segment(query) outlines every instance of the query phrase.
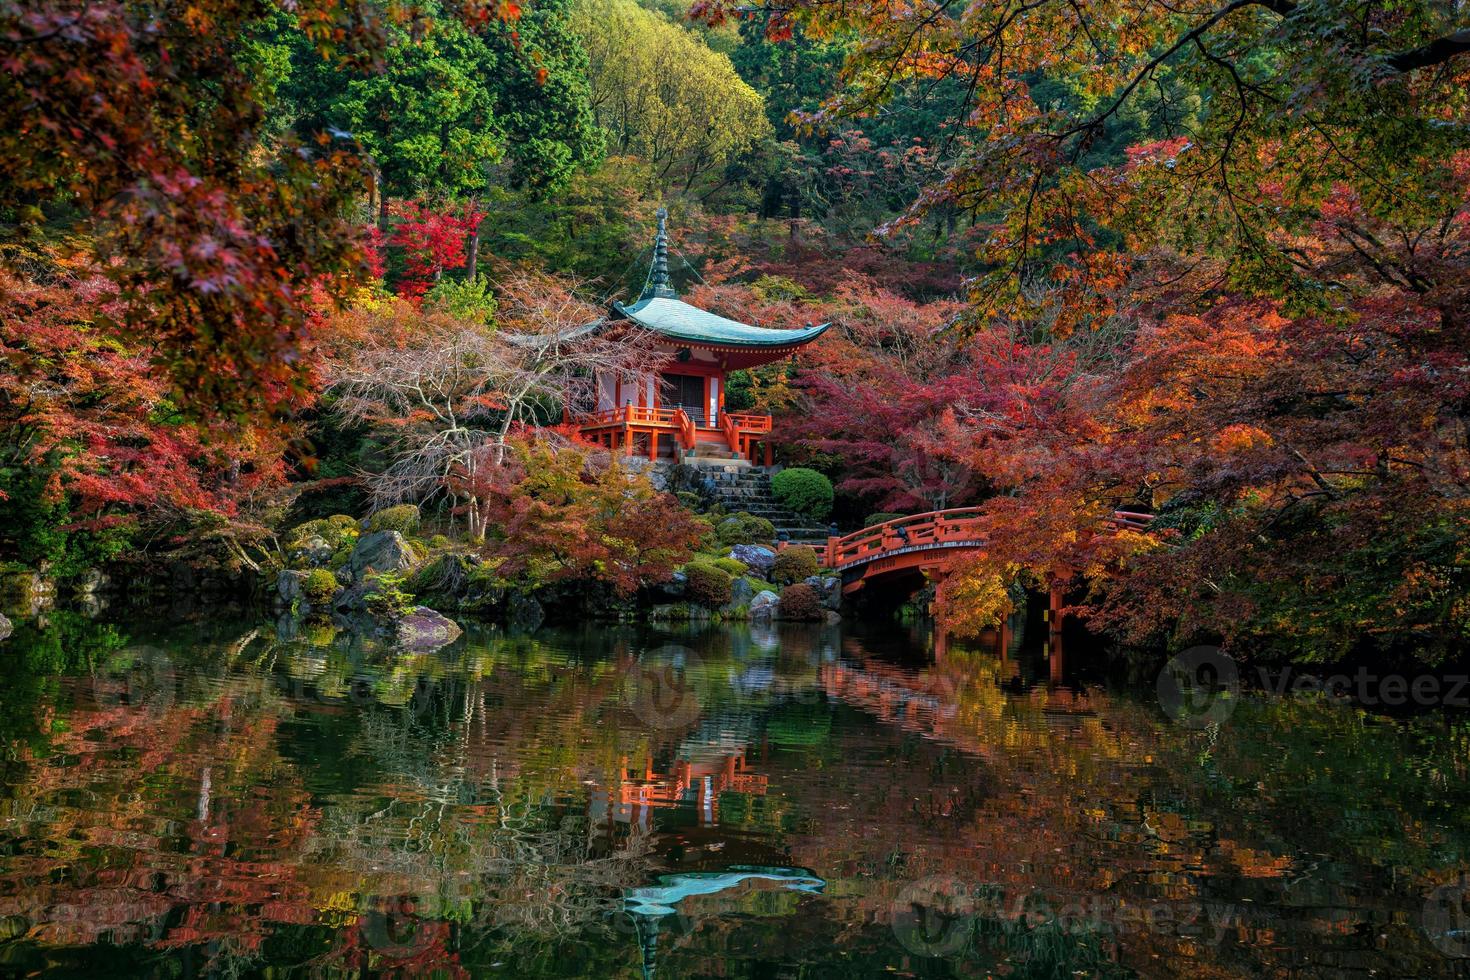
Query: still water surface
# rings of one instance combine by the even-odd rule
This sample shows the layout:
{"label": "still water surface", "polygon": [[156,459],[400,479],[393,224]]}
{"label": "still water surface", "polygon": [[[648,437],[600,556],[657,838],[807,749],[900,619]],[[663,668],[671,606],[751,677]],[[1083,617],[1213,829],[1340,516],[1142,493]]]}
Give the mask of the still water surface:
{"label": "still water surface", "polygon": [[1316,697],[1245,696],[1217,727],[1177,725],[1160,709],[1152,682],[1055,677],[1036,645],[934,651],[924,629],[719,627],[688,633],[614,627],[516,637],[485,631],[436,654],[404,656],[364,648],[325,628],[283,636],[273,624],[100,624],[58,614],[47,632],[22,629],[0,649],[6,673],[0,700],[0,975],[188,977],[390,975],[557,977],[1386,976],[1470,975],[1470,724],[1448,717],[1386,720]]}

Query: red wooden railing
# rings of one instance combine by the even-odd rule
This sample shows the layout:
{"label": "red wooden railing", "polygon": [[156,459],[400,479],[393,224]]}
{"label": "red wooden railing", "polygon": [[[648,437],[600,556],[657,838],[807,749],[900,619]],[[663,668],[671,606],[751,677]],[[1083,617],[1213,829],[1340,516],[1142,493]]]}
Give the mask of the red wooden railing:
{"label": "red wooden railing", "polygon": [[673,423],[676,412],[682,414],[682,409],[652,408],[628,404],[590,413],[577,417],[576,423],[584,427],[623,424],[668,425]]}
{"label": "red wooden railing", "polygon": [[687,450],[693,448],[697,439],[697,430],[694,422],[682,407],[674,410],[673,418],[677,427],[680,445]]}
{"label": "red wooden railing", "polygon": [[823,564],[827,567],[839,569],[873,559],[887,553],[922,548],[951,547],[963,544],[979,544],[979,508],[961,508],[906,516],[841,537],[830,538],[826,547]]}
{"label": "red wooden railing", "polygon": [[[578,426],[585,435],[601,435],[611,445],[630,443],[632,433],[651,433],[666,432],[673,435],[684,450],[692,449],[697,442],[700,426],[683,407],[653,408],[629,404],[588,413],[574,417],[564,413],[564,420]],[[731,450],[749,458],[756,439],[772,431],[772,421],[769,416],[740,413],[721,413],[715,431],[719,432]]]}
{"label": "red wooden railing", "polygon": [[[906,516],[861,530],[845,536],[829,538],[825,549],[819,549],[819,558],[824,566],[838,570],[873,560],[888,554],[929,549],[980,546],[984,540],[980,533],[979,507],[944,510]],[[1153,515],[1115,510],[1112,520],[1118,527],[1141,531],[1154,519]]]}

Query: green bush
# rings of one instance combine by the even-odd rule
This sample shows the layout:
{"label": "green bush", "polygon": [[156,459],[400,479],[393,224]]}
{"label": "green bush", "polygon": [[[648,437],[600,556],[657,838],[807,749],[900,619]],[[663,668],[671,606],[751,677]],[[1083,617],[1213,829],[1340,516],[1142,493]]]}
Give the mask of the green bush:
{"label": "green bush", "polygon": [[392,530],[408,536],[416,532],[420,524],[420,512],[415,504],[402,504],[378,511],[369,518],[368,532]]}
{"label": "green bush", "polygon": [[723,518],[717,526],[719,542],[723,547],[729,547],[739,544],[765,544],[774,540],[776,532],[773,523],[767,519],[758,517],[742,511]]}
{"label": "green bush", "polygon": [[403,616],[413,609],[415,596],[401,588],[405,580],[404,575],[386,572],[371,575],[368,579],[369,590],[364,595],[364,600],[370,612],[379,617],[392,618]]}
{"label": "green bush", "polygon": [[742,562],[736,559],[728,557],[721,557],[714,560],[712,563],[715,567],[722,569],[732,576],[737,578],[743,576],[748,570],[749,566]]}
{"label": "green bush", "polygon": [[831,481],[824,475],[814,470],[800,467],[794,467],[778,472],[771,480],[772,491],[782,504],[795,512],[820,520],[825,520],[831,513],[834,493]]}
{"label": "green bush", "polygon": [[791,584],[782,589],[780,593],[779,614],[780,618],[788,620],[810,621],[822,618],[823,612],[819,596],[812,587],[804,584]]}
{"label": "green bush", "polygon": [[709,608],[717,608],[731,602],[733,580],[729,573],[711,564],[692,563],[685,566],[686,582],[686,596],[690,601]]}
{"label": "green bush", "polygon": [[681,490],[676,492],[675,496],[683,507],[692,511],[697,512],[701,509],[701,499],[700,495],[691,491],[685,491]]}
{"label": "green bush", "polygon": [[316,568],[308,572],[302,584],[302,589],[305,596],[312,605],[327,605],[338,590],[338,582],[333,572],[325,568]]}
{"label": "green bush", "polygon": [[424,295],[422,304],[424,309],[444,313],[456,319],[484,326],[493,323],[497,309],[497,303],[487,279],[478,275],[474,280],[458,281],[446,278],[433,286]]}
{"label": "green bush", "polygon": [[450,547],[451,541],[446,535],[440,534],[436,534],[428,539],[427,544],[428,548],[437,550]]}
{"label": "green bush", "polygon": [[797,583],[817,573],[819,565],[815,550],[806,546],[794,546],[786,548],[779,552],[771,569],[771,578],[776,584],[787,585]]}
{"label": "green bush", "polygon": [[883,512],[879,512],[868,515],[864,522],[864,527],[872,527],[906,516],[898,513]]}
{"label": "green bush", "polygon": [[699,534],[699,551],[712,551],[720,549],[720,536],[712,521],[705,516],[696,516],[694,520],[694,524]]}

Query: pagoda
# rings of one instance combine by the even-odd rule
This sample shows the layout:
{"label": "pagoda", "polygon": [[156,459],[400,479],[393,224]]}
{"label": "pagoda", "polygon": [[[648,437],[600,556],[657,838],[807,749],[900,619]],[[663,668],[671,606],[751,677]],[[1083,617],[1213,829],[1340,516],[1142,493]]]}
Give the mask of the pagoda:
{"label": "pagoda", "polygon": [[629,454],[645,454],[650,460],[713,456],[771,464],[772,418],[768,415],[725,411],[726,381],[729,371],[755,368],[787,357],[822,334],[829,324],[787,330],[756,326],[719,316],[679,299],[668,270],[667,212],[660,208],[650,273],[640,297],[630,305],[614,302],[608,316],[595,326],[614,330],[618,324],[632,324],[653,334],[659,351],[667,355],[656,377],[640,384],[625,384],[613,374],[595,377],[596,411],[568,420],[590,441]]}

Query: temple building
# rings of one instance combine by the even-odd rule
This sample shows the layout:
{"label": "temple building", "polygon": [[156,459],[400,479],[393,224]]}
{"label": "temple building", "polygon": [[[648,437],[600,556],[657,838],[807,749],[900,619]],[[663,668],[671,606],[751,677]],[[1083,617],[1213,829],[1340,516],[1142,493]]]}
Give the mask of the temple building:
{"label": "temple building", "polygon": [[680,300],[669,275],[666,212],[660,208],[652,265],[643,292],[631,306],[616,302],[597,329],[613,329],[628,322],[653,333],[667,358],[657,380],[630,386],[611,376],[596,377],[597,410],[570,420],[589,441],[630,454],[643,454],[650,458],[722,457],[771,464],[772,421],[769,415],[725,411],[726,383],[730,371],[754,368],[788,357],[823,333],[829,324],[782,329],[754,326],[711,313]]}

